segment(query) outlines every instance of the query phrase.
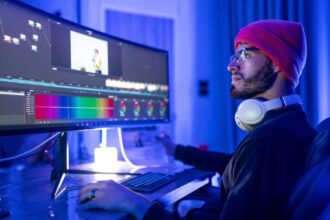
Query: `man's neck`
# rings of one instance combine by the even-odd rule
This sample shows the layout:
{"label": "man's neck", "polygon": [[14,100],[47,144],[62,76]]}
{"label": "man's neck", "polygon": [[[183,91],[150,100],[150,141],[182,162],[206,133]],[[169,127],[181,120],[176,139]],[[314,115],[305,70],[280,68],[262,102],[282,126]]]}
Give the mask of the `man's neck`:
{"label": "man's neck", "polygon": [[255,97],[260,97],[264,98],[268,100],[277,98],[285,96],[294,94],[295,93],[291,90],[292,91],[284,91],[286,90],[279,91],[275,91],[267,90],[267,91],[261,94],[259,94]]}

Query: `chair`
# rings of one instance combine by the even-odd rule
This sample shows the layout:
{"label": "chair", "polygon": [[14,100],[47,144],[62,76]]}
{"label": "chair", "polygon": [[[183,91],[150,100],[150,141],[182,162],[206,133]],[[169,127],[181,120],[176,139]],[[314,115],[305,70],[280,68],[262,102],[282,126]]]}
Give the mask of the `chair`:
{"label": "chair", "polygon": [[330,118],[328,118],[324,120],[316,127],[317,134],[316,138],[312,146],[312,148],[307,161],[307,167],[310,168],[320,163],[328,158],[330,158],[330,145],[329,147],[330,139]]}
{"label": "chair", "polygon": [[330,181],[330,118],[327,118],[318,125],[316,129],[317,131],[317,135],[311,147],[311,151],[307,160],[307,170],[306,172],[297,183],[290,198],[288,207],[289,219],[298,220],[310,219],[321,220],[330,219],[330,189],[329,185]]}

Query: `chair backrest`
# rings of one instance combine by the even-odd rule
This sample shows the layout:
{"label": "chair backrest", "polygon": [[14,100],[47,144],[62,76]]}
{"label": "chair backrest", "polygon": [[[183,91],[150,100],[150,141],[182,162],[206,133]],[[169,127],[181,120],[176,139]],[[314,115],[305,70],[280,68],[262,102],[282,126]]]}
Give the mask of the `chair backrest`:
{"label": "chair backrest", "polygon": [[314,140],[307,160],[307,169],[309,169],[325,160],[330,157],[330,118],[328,118],[324,120],[316,127],[317,135]]}
{"label": "chair backrest", "polygon": [[305,220],[314,219],[321,220],[330,219],[330,189],[329,185],[330,179],[330,118],[327,118],[316,127],[317,135],[314,140],[311,149],[307,162],[307,168],[306,172],[298,181],[290,197],[288,204],[288,214],[286,219],[295,220]]}

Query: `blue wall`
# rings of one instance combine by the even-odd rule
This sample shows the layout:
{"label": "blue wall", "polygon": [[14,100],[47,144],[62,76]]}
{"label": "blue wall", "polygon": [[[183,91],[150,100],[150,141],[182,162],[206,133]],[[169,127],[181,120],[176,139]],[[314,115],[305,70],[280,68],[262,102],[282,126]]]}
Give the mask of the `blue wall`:
{"label": "blue wall", "polygon": [[79,8],[80,4],[80,0],[58,0],[54,1],[36,0],[21,0],[19,1],[50,13],[52,14],[56,14],[64,18],[74,22],[79,22],[80,9]]}

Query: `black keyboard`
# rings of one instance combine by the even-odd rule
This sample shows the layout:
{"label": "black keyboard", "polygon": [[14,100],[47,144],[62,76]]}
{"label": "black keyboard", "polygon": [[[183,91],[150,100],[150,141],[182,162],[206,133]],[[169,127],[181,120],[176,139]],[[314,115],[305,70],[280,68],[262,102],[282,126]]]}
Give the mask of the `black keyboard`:
{"label": "black keyboard", "polygon": [[152,172],[148,172],[137,176],[133,177],[121,183],[122,184],[127,187],[135,191],[141,192],[145,192],[149,193],[154,191],[160,188],[178,178],[178,176],[176,175],[171,175],[160,173]]}

